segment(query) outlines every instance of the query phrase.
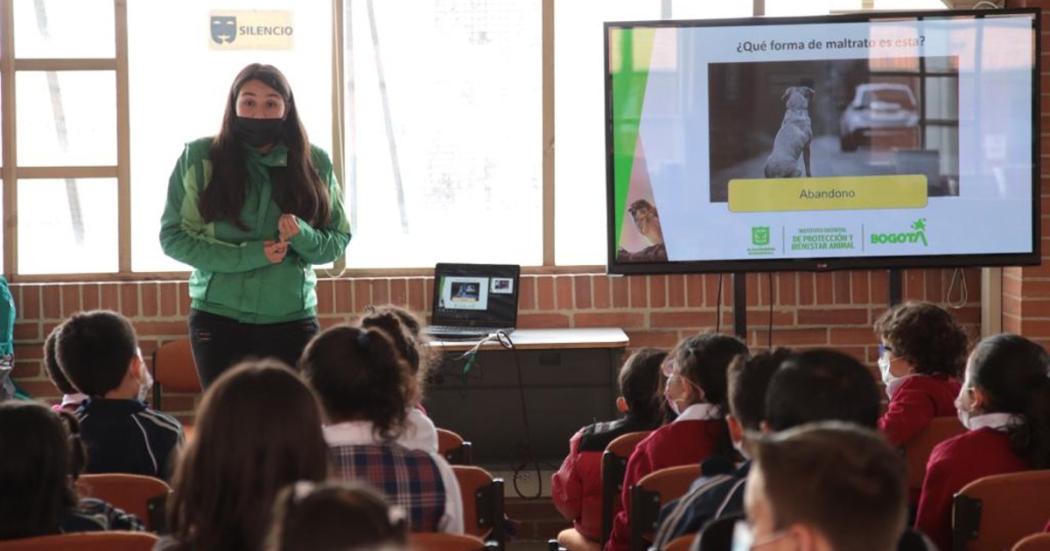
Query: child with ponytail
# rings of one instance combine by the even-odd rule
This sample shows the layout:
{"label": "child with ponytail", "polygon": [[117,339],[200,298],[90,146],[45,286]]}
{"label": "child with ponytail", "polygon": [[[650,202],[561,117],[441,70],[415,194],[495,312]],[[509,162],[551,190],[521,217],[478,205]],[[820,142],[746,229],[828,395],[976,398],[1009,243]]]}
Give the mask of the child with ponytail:
{"label": "child with ponytail", "polygon": [[967,484],[982,477],[1031,469],[1047,469],[1050,464],[1050,355],[1039,345],[1023,337],[1009,334],[1000,334],[981,340],[971,354],[967,363],[964,383],[956,401],[959,417],[969,431],[937,445],[931,453],[920,498],[916,526],[925,533],[942,549],[951,549],[951,511],[953,495]]}
{"label": "child with ponytail", "polygon": [[325,330],[308,344],[298,365],[304,377],[320,398],[327,420],[324,431],[337,479],[365,481],[383,492],[391,502],[406,511],[409,529],[414,532],[463,532],[463,510],[459,487],[451,467],[436,453],[410,449],[397,442],[404,433],[411,397],[416,395],[417,382],[386,331],[339,325]]}
{"label": "child with ponytail", "polygon": [[671,362],[663,364],[667,367],[664,395],[665,399],[678,416],[674,421],[655,430],[638,444],[628,460],[619,511],[614,518],[613,528],[606,546],[606,551],[624,551],[629,547],[630,521],[627,512],[631,488],[645,475],[662,468],[699,463],[715,454],[731,458],[736,455],[723,418],[728,411],[727,380],[728,365],[737,355],[748,355],[747,345],[735,337],[713,333],[703,333],[683,339],[670,354]]}

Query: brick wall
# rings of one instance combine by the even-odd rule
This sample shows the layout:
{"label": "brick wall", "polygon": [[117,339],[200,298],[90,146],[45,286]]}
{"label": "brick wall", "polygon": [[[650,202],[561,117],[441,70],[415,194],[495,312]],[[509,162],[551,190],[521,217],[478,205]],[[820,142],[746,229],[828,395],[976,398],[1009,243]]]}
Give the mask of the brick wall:
{"label": "brick wall", "polygon": [[[632,347],[647,346],[670,347],[683,336],[716,327],[718,275],[695,275],[608,277],[603,274],[523,276],[521,281],[519,326],[529,328],[620,326],[630,335]],[[833,346],[873,364],[876,342],[870,327],[888,302],[886,271],[848,271],[822,274],[785,272],[773,275],[773,291],[769,292],[769,274],[747,275],[749,345],[765,347],[772,302],[773,344],[796,347]],[[159,343],[185,337],[189,304],[186,282],[124,282],[110,283],[15,284],[11,286],[18,310],[15,332],[15,378],[24,389],[36,396],[54,400],[59,394],[43,373],[41,364],[43,338],[63,319],[75,311],[102,308],[120,311],[134,322],[147,361]],[[425,313],[431,301],[432,278],[426,277],[323,279],[318,283],[319,315],[324,326],[347,320],[370,304],[394,303]],[[905,298],[944,302],[954,270],[907,270],[904,279]],[[976,338],[980,321],[979,270],[962,270],[969,294],[964,306],[955,312]],[[184,417],[190,416],[197,396],[165,396],[165,409]],[[723,285],[722,331],[729,332],[732,327],[732,278],[726,275]],[[956,284],[949,300],[958,301],[961,283]]]}
{"label": "brick wall", "polygon": [[1050,172],[1050,69],[1050,0],[1032,0],[1022,1],[1012,0],[1007,2],[1007,7],[1036,7],[1042,9],[1041,20],[1042,32],[1039,39],[1042,56],[1040,63],[1042,118],[1040,122],[1041,142],[1040,163],[1042,233],[1041,237],[1043,265],[1020,268],[1008,268],[1004,270],[1002,297],[1003,319],[1003,330],[1028,336],[1050,349],[1050,265],[1046,261],[1050,255],[1050,193],[1047,177]]}

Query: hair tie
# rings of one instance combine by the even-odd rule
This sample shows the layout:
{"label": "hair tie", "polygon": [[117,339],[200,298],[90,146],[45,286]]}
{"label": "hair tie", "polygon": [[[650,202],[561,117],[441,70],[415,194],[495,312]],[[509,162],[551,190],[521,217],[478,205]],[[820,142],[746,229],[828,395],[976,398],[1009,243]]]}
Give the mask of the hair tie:
{"label": "hair tie", "polygon": [[371,339],[367,331],[362,331],[358,332],[357,340],[357,344],[359,348],[366,350],[368,349],[371,341]]}
{"label": "hair tie", "polygon": [[314,491],[315,485],[312,481],[304,480],[296,482],[293,487],[293,492],[292,494],[295,502],[301,501]]}

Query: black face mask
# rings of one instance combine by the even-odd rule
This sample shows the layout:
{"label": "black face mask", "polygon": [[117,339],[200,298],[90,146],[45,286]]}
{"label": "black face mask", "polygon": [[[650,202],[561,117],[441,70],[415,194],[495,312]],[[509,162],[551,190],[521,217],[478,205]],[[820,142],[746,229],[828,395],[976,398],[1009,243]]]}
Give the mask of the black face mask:
{"label": "black face mask", "polygon": [[235,133],[238,139],[254,147],[260,147],[275,143],[282,135],[284,119],[278,118],[270,118],[266,119],[250,118],[237,116],[235,122]]}

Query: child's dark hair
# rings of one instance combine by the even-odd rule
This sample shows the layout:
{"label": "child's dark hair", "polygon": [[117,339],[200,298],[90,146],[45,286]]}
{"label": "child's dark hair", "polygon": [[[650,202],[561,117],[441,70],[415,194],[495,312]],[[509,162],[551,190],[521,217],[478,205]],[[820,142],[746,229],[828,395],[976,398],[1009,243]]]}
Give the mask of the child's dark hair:
{"label": "child's dark hair", "polygon": [[56,345],[59,332],[60,332],[63,325],[59,324],[50,332],[43,345],[43,366],[46,374],[60,392],[64,394],[75,394],[79,392],[70,382],[62,370],[58,363]]}
{"label": "child's dark hair", "polygon": [[948,311],[934,304],[923,302],[910,302],[892,307],[876,320],[874,327],[876,334],[889,345],[894,355],[908,361],[914,366],[916,373],[928,375],[943,374],[953,377],[959,377],[965,364],[968,342],[967,334]]}
{"label": "child's dark hair", "polygon": [[285,487],[275,501],[273,523],[266,551],[333,551],[398,548],[407,543],[407,524],[400,509],[394,509],[383,496],[368,486],[360,483],[315,483],[304,481]]}
{"label": "child's dark hair", "polygon": [[618,378],[620,393],[627,403],[630,412],[633,417],[642,421],[656,421],[660,419],[662,414],[660,406],[662,402],[658,397],[661,364],[667,358],[668,352],[654,348],[646,347],[638,350],[629,357],[622,366]]}
{"label": "child's dark hair", "polygon": [[358,325],[364,329],[375,328],[386,332],[391,338],[398,351],[407,362],[410,372],[417,380],[417,395],[410,398],[414,402],[422,401],[423,384],[430,366],[436,357],[427,344],[427,338],[423,331],[423,324],[419,317],[407,309],[394,305],[368,306]]}
{"label": "child's dark hair", "polygon": [[761,353],[749,358],[743,355],[737,356],[731,363],[728,369],[727,379],[729,410],[746,430],[759,430],[761,421],[765,420],[765,396],[770,381],[782,362],[792,353],[789,349],[779,347],[769,351]]}
{"label": "child's dark hair", "polygon": [[[72,482],[83,464],[84,452],[83,446],[69,430],[61,417],[39,403],[24,401],[8,401],[0,404],[0,471],[0,540],[12,539],[58,533],[63,513],[77,503],[77,497]],[[66,422],[76,427],[76,420],[66,412]]]}
{"label": "child's dark hair", "polygon": [[880,393],[871,372],[854,357],[829,349],[813,349],[789,356],[780,366],[773,375],[766,392],[765,419],[772,431],[780,431],[810,422],[829,421],[851,422],[872,429],[876,427],[880,411]]}
{"label": "child's dark hair", "polygon": [[234,551],[257,551],[264,543],[265,533],[261,527],[270,525],[274,499],[282,488],[299,480],[322,481],[326,479],[329,463],[328,448],[323,435],[321,411],[314,394],[296,373],[276,359],[240,363],[225,371],[206,391],[199,407],[194,433],[178,462],[172,484],[173,492],[168,501],[168,524],[177,543],[172,549],[220,549]]}
{"label": "child's dark hair", "polygon": [[366,420],[372,422],[377,436],[385,440],[394,440],[403,433],[411,397],[415,395],[416,382],[389,336],[383,331],[376,329],[365,329],[344,325],[337,325],[322,332],[311,340],[304,351],[299,363],[300,370],[320,398],[330,423],[351,420]]}
{"label": "child's dark hair", "polygon": [[[704,392],[704,401],[718,407],[723,414],[728,412],[727,374],[729,364],[738,356],[748,356],[749,352],[746,344],[737,337],[711,332],[694,335],[682,340],[671,353],[680,375],[690,381]],[[714,454],[724,457],[734,457],[735,453],[730,436],[725,428],[725,423],[721,423],[719,431],[715,436]]]}
{"label": "child's dark hair", "polygon": [[128,320],[116,312],[105,310],[96,310],[88,312],[75,314],[63,323],[57,337],[56,348],[58,363],[72,385],[86,395],[99,398],[119,387],[129,368],[131,361],[137,354],[137,340],[134,329]]}
{"label": "child's dark hair", "polygon": [[985,338],[977,344],[970,358],[970,384],[981,389],[989,401],[982,409],[985,413],[1011,413],[1019,416],[1019,421],[1009,424],[1007,430],[1012,448],[1019,456],[1028,460],[1034,469],[1045,469],[1050,467],[1050,377],[1050,355],[1039,345],[1021,336],[1010,334],[1001,334]]}
{"label": "child's dark hair", "polygon": [[738,337],[715,333],[701,333],[682,340],[671,353],[681,376],[689,380],[703,391],[705,401],[720,407],[723,412],[727,412],[727,369],[730,362],[738,355],[748,355],[748,347]]}

